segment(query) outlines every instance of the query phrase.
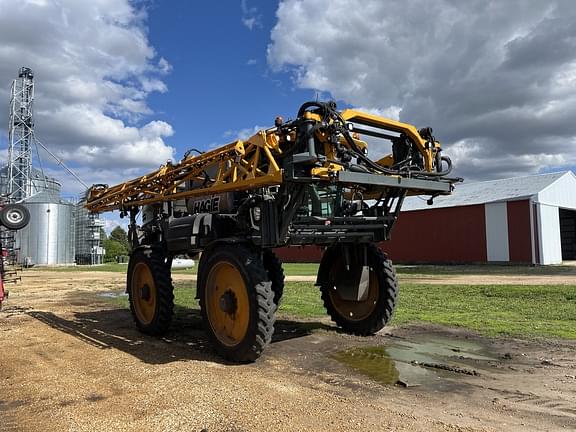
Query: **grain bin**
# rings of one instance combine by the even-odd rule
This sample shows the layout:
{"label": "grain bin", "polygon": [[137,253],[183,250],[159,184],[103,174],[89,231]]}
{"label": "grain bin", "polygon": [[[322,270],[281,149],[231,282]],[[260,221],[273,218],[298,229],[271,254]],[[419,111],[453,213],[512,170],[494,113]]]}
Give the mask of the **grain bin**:
{"label": "grain bin", "polygon": [[[17,233],[16,242],[18,261],[22,263],[32,263],[36,265],[58,265],[73,264],[75,256],[74,223],[75,225],[74,212],[75,208],[74,204],[65,201],[53,202],[42,200],[42,197],[37,195],[32,200],[22,203],[28,208],[31,217],[29,225]],[[39,194],[48,198],[49,194]]]}

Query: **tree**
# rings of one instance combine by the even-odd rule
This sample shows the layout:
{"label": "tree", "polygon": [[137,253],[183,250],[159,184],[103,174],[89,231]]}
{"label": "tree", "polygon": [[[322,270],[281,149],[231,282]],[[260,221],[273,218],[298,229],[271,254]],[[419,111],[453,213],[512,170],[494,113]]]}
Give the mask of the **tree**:
{"label": "tree", "polygon": [[109,238],[103,241],[103,246],[106,251],[104,259],[105,262],[115,262],[117,256],[128,255],[128,249],[121,243],[115,240]]}
{"label": "tree", "polygon": [[126,231],[121,227],[120,226],[116,226],[112,231],[110,234],[109,239],[117,242],[123,245],[128,252],[129,248],[129,243]]}

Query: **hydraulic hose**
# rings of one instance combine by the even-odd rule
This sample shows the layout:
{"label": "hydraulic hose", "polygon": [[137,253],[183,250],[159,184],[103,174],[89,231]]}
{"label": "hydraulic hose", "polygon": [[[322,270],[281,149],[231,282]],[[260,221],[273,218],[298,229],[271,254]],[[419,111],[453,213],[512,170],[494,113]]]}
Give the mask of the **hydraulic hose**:
{"label": "hydraulic hose", "polygon": [[440,161],[446,162],[448,166],[446,170],[434,172],[425,172],[421,171],[419,172],[426,176],[435,177],[439,177],[448,175],[452,170],[452,163],[451,159],[447,156],[440,156]]}
{"label": "hydraulic hose", "polygon": [[308,108],[314,107],[318,108],[323,111],[323,116],[325,120],[327,114],[336,112],[335,109],[336,106],[334,102],[327,102],[329,103],[322,102],[310,101],[301,105],[298,111],[297,117],[299,118],[303,117],[304,113],[308,110]]}
{"label": "hydraulic hose", "polygon": [[[309,108],[314,107],[323,111],[323,121],[326,117],[330,117],[340,122],[339,132],[342,134],[357,158],[363,162],[370,168],[382,174],[394,175],[398,175],[399,171],[386,168],[379,165],[370,159],[359,149],[348,131],[344,126],[346,123],[337,110],[335,103],[327,103],[311,101],[302,104],[298,112],[298,118],[301,118]],[[420,175],[426,177],[440,177],[448,175],[452,170],[452,162],[450,158],[446,156],[441,156],[437,158],[437,164],[445,161],[448,166],[446,170],[434,172],[430,172],[419,170],[410,171],[411,174]],[[354,170],[358,170],[359,166],[355,166]],[[316,131],[315,127],[312,133]]]}
{"label": "hydraulic hose", "polygon": [[[341,132],[353,150],[357,155],[359,159],[366,163],[366,164],[380,173],[396,175],[397,171],[388,169],[377,164],[366,156],[356,145],[346,128],[341,128]],[[445,161],[448,166],[446,170],[435,172],[421,171],[423,170],[411,171],[411,174],[421,175],[425,177],[440,177],[448,175],[452,170],[452,160],[447,156],[440,156],[440,161]],[[336,113],[342,124],[346,124],[339,113]]]}

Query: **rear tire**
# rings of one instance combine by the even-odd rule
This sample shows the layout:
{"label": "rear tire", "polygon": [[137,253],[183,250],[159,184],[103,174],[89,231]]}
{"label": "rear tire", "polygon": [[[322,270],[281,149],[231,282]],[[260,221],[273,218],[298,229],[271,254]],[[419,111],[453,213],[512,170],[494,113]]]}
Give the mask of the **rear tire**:
{"label": "rear tire", "polygon": [[367,298],[362,301],[353,301],[345,300],[340,296],[336,287],[336,281],[342,276],[341,272],[346,271],[341,247],[337,246],[330,247],[326,250],[322,259],[321,267],[328,270],[327,275],[320,284],[322,299],[327,312],[333,321],[347,333],[365,336],[374,334],[383,328],[391,319],[397,302],[398,290],[397,277],[392,263],[380,249],[375,244],[367,244],[367,259],[370,270],[369,275],[369,286]]}
{"label": "rear tire", "polygon": [[274,302],[277,308],[279,307],[283,294],[285,277],[281,261],[274,253],[271,249],[267,249],[263,251],[263,264],[268,273],[268,277],[271,282],[271,287],[274,294]]}
{"label": "rear tire", "polygon": [[18,230],[23,228],[27,226],[30,220],[30,214],[28,209],[24,206],[20,204],[6,204],[0,211],[0,223],[5,227],[10,230]]}
{"label": "rear tire", "polygon": [[145,334],[154,335],[161,335],[167,331],[171,324],[174,308],[174,299],[170,268],[170,262],[159,248],[142,248],[134,251],[131,255],[128,268],[127,285],[131,313],[138,329]]}
{"label": "rear tire", "polygon": [[217,352],[223,357],[233,362],[243,363],[256,361],[271,340],[274,328],[276,306],[274,302],[274,295],[267,271],[258,252],[244,245],[226,245],[218,245],[205,252],[199,268],[198,289],[202,318],[207,332]]}

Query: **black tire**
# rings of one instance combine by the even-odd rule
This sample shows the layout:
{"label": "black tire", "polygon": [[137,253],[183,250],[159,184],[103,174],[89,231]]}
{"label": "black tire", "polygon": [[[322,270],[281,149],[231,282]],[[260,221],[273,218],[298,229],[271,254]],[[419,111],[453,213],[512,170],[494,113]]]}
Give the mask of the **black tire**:
{"label": "black tire", "polygon": [[[203,322],[207,333],[219,355],[232,362],[241,363],[253,362],[260,356],[265,348],[271,341],[274,329],[276,306],[270,280],[259,253],[247,245],[218,245],[204,252],[200,263],[198,283],[198,294]],[[237,334],[233,334],[235,329],[239,329]],[[232,330],[225,328],[227,323]]]}
{"label": "black tire", "polygon": [[[399,290],[395,271],[391,261],[375,244],[367,244],[367,258],[370,269],[370,286],[367,300],[359,302],[342,300],[335,287],[335,278],[338,278],[338,272],[342,270],[342,249],[338,246],[331,247],[326,250],[322,259],[321,267],[328,271],[327,276],[323,278],[320,283],[322,298],[326,311],[334,322],[347,333],[364,336],[371,335],[382,329],[391,320],[396,304]],[[361,310],[357,317],[353,316],[352,310]]]}
{"label": "black tire", "polygon": [[27,226],[30,220],[30,214],[28,209],[24,206],[20,204],[6,204],[0,211],[0,223],[5,227],[10,230],[18,230],[23,228]]}
{"label": "black tire", "polygon": [[[139,248],[134,251],[130,258],[127,277],[127,292],[129,296],[130,309],[137,327],[141,332],[151,335],[160,335],[165,333],[170,327],[174,311],[174,302],[173,287],[171,277],[170,261],[166,257],[160,248]],[[143,276],[147,276],[148,280],[143,283]]]}
{"label": "black tire", "polygon": [[268,277],[271,282],[271,287],[274,294],[274,302],[277,307],[279,307],[282,297],[284,289],[285,275],[283,270],[282,263],[272,250],[268,249],[263,251],[263,264],[268,273]]}

